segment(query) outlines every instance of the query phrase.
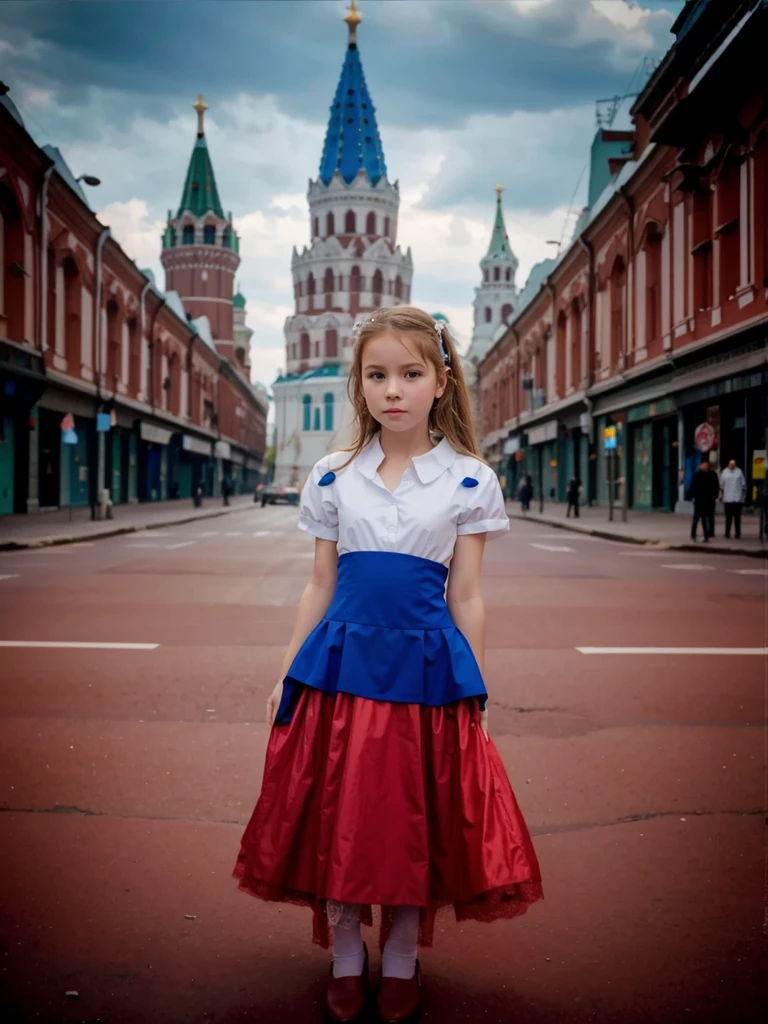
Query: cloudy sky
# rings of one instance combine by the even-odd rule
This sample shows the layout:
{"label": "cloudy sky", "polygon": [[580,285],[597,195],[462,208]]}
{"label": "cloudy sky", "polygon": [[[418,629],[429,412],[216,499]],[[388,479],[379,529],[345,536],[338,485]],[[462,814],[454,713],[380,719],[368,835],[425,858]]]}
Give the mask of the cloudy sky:
{"label": "cloudy sky", "polygon": [[[177,209],[196,129],[195,98],[202,91],[209,106],[206,133],[223,205],[232,211],[241,239],[240,285],[248,300],[248,323],[254,330],[254,377],[269,385],[284,362],[282,323],[292,310],[291,249],[309,243],[306,184],[317,175],[327,118],[346,49],[345,0],[141,0],[5,1],[0,6],[0,72],[37,142],[58,145],[75,174],[97,174],[103,184],[88,194],[93,207],[137,264],[152,268],[162,285],[158,244],[168,209]],[[585,165],[595,129],[595,101],[636,91],[644,82],[643,60],[660,58],[673,40],[669,30],[684,0],[359,0],[363,22],[357,34],[367,81],[376,109],[390,180],[400,180],[400,244],[412,247],[415,266],[413,302],[446,313],[466,342],[470,334],[473,291],[490,234],[497,181],[503,183],[507,229],[520,263],[520,286],[533,263],[555,252],[547,240],[569,238],[587,188]]]}

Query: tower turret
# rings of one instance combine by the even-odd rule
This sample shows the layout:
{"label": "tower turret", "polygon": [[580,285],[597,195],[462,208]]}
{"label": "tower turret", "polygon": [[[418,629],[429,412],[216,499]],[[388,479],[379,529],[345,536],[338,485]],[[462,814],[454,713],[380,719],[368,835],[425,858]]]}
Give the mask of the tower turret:
{"label": "tower turret", "polygon": [[496,185],[497,198],[495,216],[490,243],[486,254],[480,262],[483,283],[475,289],[473,338],[466,357],[477,364],[489,349],[496,331],[502,323],[508,322],[514,311],[519,296],[515,280],[518,265],[518,261],[511,247],[504,220],[502,205],[503,186]]}
{"label": "tower turret", "polygon": [[225,214],[220,200],[204,130],[204,116],[208,108],[201,95],[193,107],[198,116],[197,137],[192,151],[179,207],[175,216],[169,211],[166,229],[163,235],[161,261],[166,273],[166,290],[178,292],[189,316],[194,319],[204,315],[208,318],[215,343],[222,354],[246,369],[246,365],[236,358],[232,304],[235,274],[240,263],[238,238],[233,227],[231,213]]}

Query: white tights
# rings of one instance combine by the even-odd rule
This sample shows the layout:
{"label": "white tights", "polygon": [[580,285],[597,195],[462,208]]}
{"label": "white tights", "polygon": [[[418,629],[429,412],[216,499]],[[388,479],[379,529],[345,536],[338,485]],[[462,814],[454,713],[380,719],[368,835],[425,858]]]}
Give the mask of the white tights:
{"label": "white tights", "polygon": [[[360,905],[328,900],[327,915],[333,934],[333,976],[337,978],[362,975],[364,963],[364,951],[360,928]],[[419,922],[419,908],[414,906],[399,906],[394,908],[392,927],[383,952],[382,973],[384,977],[411,979],[415,970]]]}

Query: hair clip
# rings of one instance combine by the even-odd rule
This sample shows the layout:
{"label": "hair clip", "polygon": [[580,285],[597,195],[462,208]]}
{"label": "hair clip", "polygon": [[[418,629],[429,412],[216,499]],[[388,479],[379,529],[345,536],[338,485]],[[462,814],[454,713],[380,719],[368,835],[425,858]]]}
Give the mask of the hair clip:
{"label": "hair clip", "polygon": [[375,323],[375,318],[371,318],[367,320],[360,320],[356,321],[353,325],[352,334],[353,339],[357,339],[362,329],[366,324]]}
{"label": "hair clip", "polygon": [[443,331],[445,327],[444,321],[440,320],[434,321],[434,326],[439,339],[440,348],[445,366],[449,364],[449,356],[443,337]]}

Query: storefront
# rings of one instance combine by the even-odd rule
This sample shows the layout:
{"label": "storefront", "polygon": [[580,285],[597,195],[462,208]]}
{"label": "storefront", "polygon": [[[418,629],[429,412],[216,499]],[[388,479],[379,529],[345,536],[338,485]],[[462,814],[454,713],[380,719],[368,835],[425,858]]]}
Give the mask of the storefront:
{"label": "storefront", "polygon": [[24,513],[38,506],[37,489],[37,419],[34,407],[45,387],[41,356],[9,341],[0,341],[0,514]]}
{"label": "storefront", "polygon": [[173,435],[172,431],[143,420],[139,424],[138,447],[138,493],[139,501],[160,501],[168,498],[168,446]]}
{"label": "storefront", "polygon": [[213,482],[215,465],[212,454],[212,441],[184,434],[181,439],[181,450],[178,475],[179,497],[192,497],[199,488],[203,496],[213,496]]}
{"label": "storefront", "polygon": [[657,401],[635,406],[627,410],[627,424],[629,505],[633,508],[647,510],[653,509],[673,511],[677,500],[678,484],[678,421],[677,406],[674,398],[666,397]]}

